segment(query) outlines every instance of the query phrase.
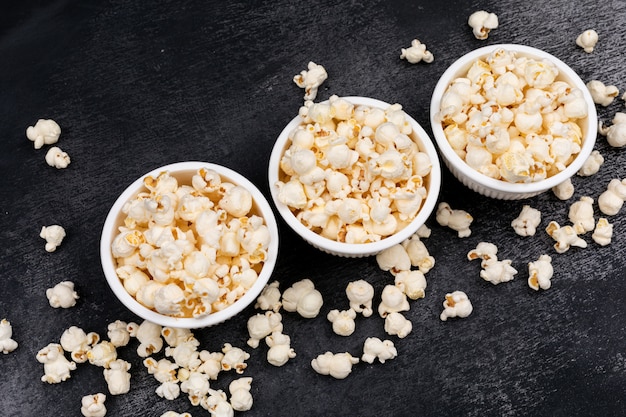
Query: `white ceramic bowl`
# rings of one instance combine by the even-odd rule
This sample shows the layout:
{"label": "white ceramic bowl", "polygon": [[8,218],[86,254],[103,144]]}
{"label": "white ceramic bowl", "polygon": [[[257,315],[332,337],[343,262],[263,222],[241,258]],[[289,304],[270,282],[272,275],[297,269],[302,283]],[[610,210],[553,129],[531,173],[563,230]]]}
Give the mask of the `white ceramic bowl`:
{"label": "white ceramic bowl", "polygon": [[[411,117],[407,113],[406,120],[411,124],[413,132],[410,136],[418,145],[419,149],[429,155],[432,165],[431,173],[425,178],[427,194],[415,218],[405,227],[396,233],[378,241],[370,243],[344,243],[324,237],[308,228],[299,221],[287,205],[280,202],[278,196],[279,191],[276,184],[279,180],[280,170],[280,161],[284,153],[290,146],[289,134],[302,123],[301,117],[297,116],[289,122],[277,138],[270,157],[268,177],[272,198],[279,213],[288,225],[292,229],[307,242],[321,251],[334,255],[353,258],[371,256],[405,240],[414,234],[427,220],[435,207],[439,194],[441,182],[441,168],[435,147],[428,135],[420,125]],[[362,105],[384,109],[388,108],[390,104],[370,97],[343,97],[356,106]]]}
{"label": "white ceramic bowl", "polygon": [[[179,328],[199,328],[211,326],[222,322],[234,316],[256,300],[271,276],[277,258],[279,242],[277,223],[269,203],[255,185],[238,173],[228,168],[210,163],[192,161],[171,164],[154,169],[132,183],[124,191],[117,199],[107,215],[102,232],[100,246],[101,263],[107,281],[114,294],[126,307],[138,316],[144,319],[163,326]],[[197,318],[179,318],[161,314],[140,304],[136,299],[127,292],[116,272],[116,262],[111,251],[111,245],[125,216],[122,212],[122,208],[126,202],[132,199],[141,191],[146,191],[143,181],[146,176],[156,177],[162,172],[167,171],[178,180],[179,184],[191,184],[191,177],[202,167],[218,172],[222,179],[244,187],[252,194],[253,202],[269,230],[270,234],[270,240],[267,257],[257,279],[252,287],[240,298],[234,303],[225,309]]]}
{"label": "white ceramic bowl", "polygon": [[[441,76],[433,92],[430,109],[430,116],[433,135],[445,164],[456,178],[467,187],[483,195],[498,199],[512,200],[529,198],[549,190],[570,178],[580,169],[593,150],[597,134],[597,115],[594,102],[585,84],[575,72],[566,64],[551,54],[535,48],[514,44],[499,44],[483,47],[472,51],[455,61]],[[445,135],[441,124],[435,117],[439,111],[442,97],[447,88],[453,80],[466,74],[472,63],[479,59],[486,57],[495,50],[500,48],[516,52],[517,56],[523,56],[541,59],[546,59],[553,63],[559,70],[558,80],[563,80],[581,90],[587,104],[588,112],[587,118],[579,121],[583,132],[583,139],[581,150],[574,160],[562,171],[557,174],[540,181],[528,183],[513,183],[488,177],[469,166],[464,160],[455,153]]]}

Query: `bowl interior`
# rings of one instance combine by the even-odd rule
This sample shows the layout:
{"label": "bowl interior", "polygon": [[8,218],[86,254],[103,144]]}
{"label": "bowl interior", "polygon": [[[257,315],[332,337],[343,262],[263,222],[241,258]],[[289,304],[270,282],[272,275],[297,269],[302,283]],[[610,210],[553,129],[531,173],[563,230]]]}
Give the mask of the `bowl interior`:
{"label": "bowl interior", "polygon": [[[101,262],[106,279],[111,289],[122,303],[133,312],[144,319],[163,326],[179,328],[199,328],[218,324],[234,316],[245,308],[256,299],[270,278],[276,262],[278,250],[278,229],[271,207],[263,195],[254,184],[238,173],[225,167],[210,163],[190,161],[171,164],[156,169],[144,175],[130,184],[117,199],[108,213],[103,228],[100,245]],[[163,315],[144,306],[127,292],[116,272],[116,261],[111,252],[111,245],[125,217],[122,208],[126,202],[136,197],[139,192],[146,190],[143,181],[144,177],[151,176],[156,177],[162,172],[167,171],[178,180],[179,184],[190,184],[192,177],[198,169],[203,168],[216,170],[224,180],[243,186],[253,195],[253,211],[264,218],[265,223],[270,233],[270,240],[267,257],[255,283],[243,296],[227,308],[199,318],[180,318]]]}

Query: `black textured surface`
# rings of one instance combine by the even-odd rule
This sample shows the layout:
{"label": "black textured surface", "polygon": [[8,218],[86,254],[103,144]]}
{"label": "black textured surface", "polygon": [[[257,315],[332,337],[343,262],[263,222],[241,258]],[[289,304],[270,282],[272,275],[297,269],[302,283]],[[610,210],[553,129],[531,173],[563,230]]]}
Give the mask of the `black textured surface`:
{"label": "black textured surface", "polygon": [[[326,67],[329,77],[318,93],[319,100],[336,95],[362,95],[400,104],[430,133],[428,114],[430,95],[439,76],[459,55],[486,44],[515,42],[541,48],[571,65],[585,82],[594,78],[626,90],[626,2],[616,0],[600,2],[436,1],[186,1],[68,1],[27,1],[0,11],[0,318],[10,319],[19,349],[0,358],[0,414],[8,416],[79,416],[81,396],[107,390],[101,368],[82,363],[64,383],[49,385],[40,381],[44,367],[34,359],[39,349],[58,340],[64,330],[73,324],[106,337],[106,325],[114,320],[139,321],[114,298],[104,279],[98,255],[99,235],[106,215],[118,194],[134,179],[160,165],[186,160],[217,162],[244,174],[269,197],[266,170],[274,139],[301,106],[303,93],[291,80],[312,60]],[[626,414],[625,211],[611,218],[615,230],[612,244],[601,248],[585,235],[590,247],[556,254],[544,229],[551,219],[565,225],[570,204],[585,194],[597,199],[611,178],[625,178],[626,150],[610,148],[602,136],[596,144],[606,161],[594,178],[575,177],[576,194],[564,203],[549,193],[522,202],[493,201],[466,190],[445,170],[441,200],[473,214],[472,236],[461,240],[431,219],[432,236],[425,242],[437,265],[427,275],[427,297],[411,303],[412,333],[403,340],[385,335],[380,317],[358,318],[356,334],[346,338],[334,335],[325,315],[331,308],[347,309],[344,289],[349,280],[366,279],[379,291],[394,278],[378,268],[374,259],[345,259],[322,254],[297,238],[281,221],[281,249],[274,277],[283,289],[299,279],[311,278],[326,300],[319,318],[309,320],[284,312],[284,332],[290,336],[298,356],[279,369],[265,362],[266,347],[247,348],[246,320],[256,312],[251,308],[227,323],[194,332],[206,350],[216,351],[226,342],[245,348],[251,355],[245,375],[253,377],[254,408],[240,416],[375,416],[617,416]],[[169,409],[201,416],[209,412],[190,405],[184,394],[172,403],[154,394],[157,384],[134,353],[134,341],[118,355],[132,363],[131,392],[121,396],[107,396],[108,416],[157,416]],[[317,374],[310,367],[311,358],[328,350],[360,355],[366,336],[393,339],[399,357],[384,364],[358,363],[345,381]],[[64,130],[58,145],[73,158],[66,170],[53,169],[44,162],[45,149],[34,150],[24,131],[39,118],[54,118]],[[513,282],[493,286],[478,277],[480,265],[468,262],[465,255],[481,241],[497,243],[502,259],[511,259],[519,272]],[[555,273],[551,290],[537,293],[528,288],[526,264],[544,253],[552,254]],[[442,322],[438,318],[445,292],[464,290],[473,302],[475,312],[467,319]],[[80,298],[74,309],[51,309],[44,291],[63,279],[75,282]],[[543,220],[536,237],[519,238],[509,225],[526,203],[542,211]],[[501,24],[485,41],[474,40],[466,18],[480,8],[497,13]],[[434,63],[412,65],[399,58],[400,50],[415,38],[422,40],[435,57]],[[46,253],[39,229],[50,224],[64,225],[68,235],[56,253]],[[579,33],[592,27],[601,34],[594,53],[588,55],[573,42]],[[625,106],[618,98],[610,107],[597,109],[605,122]],[[233,374],[223,374],[211,387],[226,390]]]}

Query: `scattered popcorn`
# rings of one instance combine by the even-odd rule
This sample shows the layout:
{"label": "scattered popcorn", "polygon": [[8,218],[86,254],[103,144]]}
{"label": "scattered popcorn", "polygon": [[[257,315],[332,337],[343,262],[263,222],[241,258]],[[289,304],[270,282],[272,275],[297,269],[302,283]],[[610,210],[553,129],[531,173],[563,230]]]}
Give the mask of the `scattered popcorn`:
{"label": "scattered popcorn", "polygon": [[406,295],[399,288],[394,285],[386,285],[383,289],[381,296],[381,301],[378,308],[379,315],[384,318],[390,313],[395,312],[408,311],[410,307]]}
{"label": "scattered popcorn", "polygon": [[576,231],[573,226],[567,225],[562,227],[555,221],[551,221],[546,228],[546,232],[557,242],[553,245],[557,253],[564,253],[572,246],[583,248],[587,248],[587,243],[577,235]]}
{"label": "scattered popcorn", "polygon": [[45,250],[48,252],[54,252],[58,246],[59,246],[66,235],[66,233],[63,227],[59,225],[53,225],[49,226],[43,226],[40,232],[40,237],[46,240]]}
{"label": "scattered popcorn", "polygon": [[577,46],[581,47],[585,52],[589,53],[593,52],[594,48],[597,43],[599,38],[597,32],[592,29],[583,32],[576,37],[576,42]]}
{"label": "scattered popcorn", "polygon": [[601,212],[609,216],[616,215],[621,209],[626,198],[626,179],[620,181],[619,179],[612,179],[609,183],[606,190],[602,193],[600,195],[598,199],[598,206]]}
{"label": "scattered popcorn", "polygon": [[372,302],[374,295],[374,287],[365,280],[357,280],[349,283],[348,284],[345,291],[346,295],[349,300],[350,308],[356,312],[361,314],[365,317],[371,316],[373,312],[372,306]]}
{"label": "scattered popcorn", "polygon": [[385,318],[384,329],[386,333],[393,336],[394,335],[400,338],[404,338],[410,334],[412,330],[412,325],[411,321],[406,318],[399,312],[390,312]]}
{"label": "scattered popcorn", "polygon": [[62,169],[67,168],[71,161],[69,155],[58,147],[54,146],[49,149],[46,154],[45,158],[46,162],[49,166],[54,167],[58,169]]}
{"label": "scattered popcorn", "polygon": [[248,345],[253,348],[257,348],[260,340],[273,333],[274,332],[282,332],[283,328],[281,313],[275,313],[272,311],[266,311],[265,314],[257,314],[249,318],[247,323],[247,327],[250,337],[247,342]]}
{"label": "scattered popcorn", "polygon": [[81,408],[80,410],[83,416],[88,417],[103,417],[107,414],[107,410],[104,403],[106,399],[105,395],[101,393],[96,394],[83,396],[81,400]]}
{"label": "scattered popcorn", "polygon": [[210,387],[209,378],[206,374],[199,372],[191,372],[188,378],[183,381],[180,386],[181,391],[188,394],[188,399],[193,406],[197,406],[200,405],[202,399],[208,394]]}
{"label": "scattered popcorn", "polygon": [[353,365],[359,362],[359,358],[354,357],[348,352],[334,354],[331,352],[326,352],[326,353],[319,355],[311,361],[311,365],[316,372],[323,375],[329,375],[337,379],[344,379],[351,373]]}
{"label": "scattered popcorn", "polygon": [[613,232],[613,225],[605,218],[601,217],[596,224],[594,231],[592,235],[592,239],[598,244],[602,246],[606,246],[611,243]]}
{"label": "scattered popcorn", "polygon": [[552,188],[553,193],[558,199],[563,200],[567,200],[573,196],[575,190],[570,177],[564,181],[556,186]]}
{"label": "scattered popcorn", "polygon": [[39,119],[34,126],[29,126],[26,130],[26,135],[28,139],[34,143],[34,148],[39,149],[45,145],[57,143],[61,132],[60,126],[52,119]]}
{"label": "scattered popcorn", "polygon": [[18,347],[18,343],[12,339],[12,327],[9,321],[4,317],[0,322],[0,350],[3,354],[7,354],[13,351]]}
{"label": "scattered popcorn", "polygon": [[355,330],[355,324],[356,312],[352,309],[344,310],[340,311],[336,309],[332,309],[327,315],[327,319],[332,323],[332,328],[335,334],[342,336],[350,336]]}
{"label": "scattered popcorn", "polygon": [[582,176],[590,176],[596,174],[599,170],[601,166],[604,162],[604,158],[597,149],[592,151],[592,152],[583,165],[576,174]]}
{"label": "scattered popcorn", "polygon": [[62,382],[70,378],[70,371],[75,370],[76,368],[76,363],[67,359],[64,355],[64,351],[60,344],[51,343],[39,351],[36,356],[37,361],[44,364],[44,374],[41,378],[41,382],[46,382],[50,384]]}
{"label": "scattered popcorn", "polygon": [[291,340],[289,336],[281,333],[282,332],[274,332],[265,338],[266,343],[269,348],[267,354],[267,362],[278,367],[282,366],[290,359],[295,358],[296,353],[290,345]]}
{"label": "scattered popcorn", "polygon": [[263,310],[272,310],[277,314],[282,306],[281,297],[281,293],[279,289],[279,281],[274,281],[266,285],[258,297],[256,301],[255,308]]}
{"label": "scattered popcorn", "polygon": [[541,221],[541,213],[539,210],[535,209],[528,205],[524,205],[521,212],[519,216],[511,222],[511,225],[515,231],[519,236],[534,236],[536,232],[536,229],[539,225]]}
{"label": "scattered popcorn", "polygon": [[497,261],[497,255],[498,249],[496,245],[492,243],[488,242],[479,242],[475,249],[470,250],[467,255],[468,260],[481,259],[481,265],[484,267],[492,262]]}
{"label": "scattered popcorn", "polygon": [[107,341],[100,341],[93,346],[87,353],[87,357],[90,364],[95,365],[100,367],[109,368],[111,363],[117,359],[117,352],[115,346],[111,342]]}
{"label": "scattered popcorn", "polygon": [[136,337],[140,344],[137,348],[137,353],[139,356],[144,358],[161,351],[163,344],[163,340],[161,336],[162,327],[145,319],[140,325],[132,322],[128,324],[127,328],[131,337]]}
{"label": "scattered popcorn", "polygon": [[487,39],[490,31],[497,28],[499,23],[498,18],[496,14],[481,10],[473,13],[469,16],[468,20],[468,24],[472,29],[474,35],[476,39],[483,40]]}
{"label": "scattered popcorn", "polygon": [[308,70],[304,70],[298,75],[294,76],[293,80],[298,87],[306,89],[305,90],[304,100],[315,100],[320,85],[327,79],[328,75],[324,67],[311,61],[307,65]]}
{"label": "scattered popcorn", "polygon": [[456,209],[452,209],[449,204],[445,202],[441,202],[438,206],[436,213],[436,220],[441,226],[448,227],[453,230],[457,231],[459,237],[461,238],[470,236],[471,234],[470,226],[473,221],[473,218],[470,214],[463,210]]}
{"label": "scattered popcorn", "polygon": [[513,280],[518,271],[511,266],[512,260],[491,260],[483,265],[483,268],[480,273],[480,277],[489,282],[495,285],[501,283]]}
{"label": "scattered popcorn", "polygon": [[543,254],[536,261],[528,263],[528,269],[529,273],[528,282],[529,287],[535,290],[541,289],[546,290],[551,287],[551,279],[553,275],[552,259],[549,255]]}
{"label": "scattered popcorn", "polygon": [[313,318],[317,316],[323,304],[323,299],[321,293],[315,289],[313,282],[309,279],[304,279],[295,283],[289,288],[284,291],[282,295],[282,307],[289,312],[298,312],[302,317],[309,318]]}
{"label": "scattered popcorn", "polygon": [[250,391],[251,389],[252,377],[243,377],[233,380],[229,385],[229,391],[231,396],[230,401],[232,408],[236,411],[247,411],[251,409],[253,404],[253,399]]}
{"label": "scattered popcorn", "polygon": [[397,355],[397,350],[391,340],[382,340],[376,337],[368,337],[364,343],[363,352],[361,359],[363,361],[372,364],[377,358],[380,363],[385,363],[386,360],[394,359]]}
{"label": "scattered popcorn", "polygon": [[441,321],[445,321],[449,318],[459,317],[460,318],[466,318],[472,313],[473,307],[469,299],[465,293],[461,291],[456,291],[447,294],[443,303],[444,309],[440,316]]}
{"label": "scattered popcorn", "polygon": [[98,334],[94,332],[87,333],[77,326],[69,326],[63,333],[60,339],[60,344],[65,351],[70,353],[72,360],[77,363],[83,363],[88,360],[87,353],[91,350],[92,346],[99,342],[100,338]]}
{"label": "scattered popcorn", "polygon": [[596,80],[590,80],[586,85],[591,94],[594,103],[601,105],[605,107],[609,106],[613,101],[619,94],[619,90],[616,86],[612,85],[606,86],[602,81]]}
{"label": "scattered popcorn", "polygon": [[247,365],[245,362],[250,356],[248,353],[237,347],[233,347],[230,343],[225,343],[222,349],[224,356],[221,361],[221,366],[222,370],[227,371],[233,369],[239,374],[243,373]]}
{"label": "scattered popcorn", "polygon": [[185,412],[183,413],[178,413],[174,411],[170,410],[171,411],[167,411],[159,417],[192,417],[190,413]]}
{"label": "scattered popcorn", "polygon": [[201,401],[200,405],[205,409],[211,413],[211,417],[233,417],[234,413],[232,406],[228,401],[225,393],[221,390],[217,390],[209,389],[209,395],[204,397]]}
{"label": "scattered popcorn", "polygon": [[111,343],[116,347],[121,347],[125,346],[129,343],[130,339],[130,334],[128,330],[128,325],[125,321],[117,320],[115,322],[111,323],[107,326],[107,335]]}
{"label": "scattered popcorn", "polygon": [[584,196],[570,206],[568,217],[573,226],[576,233],[580,235],[593,230],[595,226],[595,220],[593,216],[594,212],[593,206],[594,200],[590,197]]}
{"label": "scattered popcorn", "polygon": [[427,286],[427,282],[424,273],[418,270],[413,270],[409,271],[402,271],[395,275],[394,285],[400,289],[409,299],[416,300],[425,297],[425,290]]}
{"label": "scattered popcorn", "polygon": [[103,370],[104,377],[108,387],[109,393],[112,395],[119,395],[128,393],[130,389],[130,384],[131,374],[128,372],[131,366],[130,363],[121,359],[117,359],[110,362],[108,368]]}
{"label": "scattered popcorn", "polygon": [[607,143],[612,146],[620,148],[626,146],[626,113],[621,112],[617,112],[612,120],[612,125],[608,127],[604,127],[601,121],[599,123],[598,133],[599,133],[607,138]]}
{"label": "scattered popcorn", "polygon": [[429,156],[418,148],[409,118],[398,103],[385,109],[353,104],[343,98],[332,96],[328,102],[310,103],[300,111],[302,121],[289,135],[291,142],[280,160],[280,180],[273,184],[278,190],[278,200],[290,208],[295,217],[307,228],[328,239],[352,244],[374,242],[396,233],[416,217],[428,193],[427,186],[432,165]]}
{"label": "scattered popcorn", "polygon": [[406,59],[409,63],[414,64],[418,63],[422,61],[426,63],[432,63],[434,59],[433,55],[430,51],[426,50],[426,45],[421,43],[418,39],[413,39],[409,48],[401,48],[401,52],[400,59]]}
{"label": "scattered popcorn", "polygon": [[407,251],[403,245],[398,243],[376,254],[376,260],[378,265],[381,270],[391,272],[394,276],[401,271],[406,271],[411,269],[411,259]]}
{"label": "scattered popcorn", "polygon": [[79,297],[77,293],[74,289],[74,283],[70,281],[62,281],[53,287],[46,290],[46,295],[49,301],[50,306],[54,308],[70,308],[76,305],[76,301]]}
{"label": "scattered popcorn", "polygon": [[425,274],[433,268],[435,264],[435,258],[429,254],[428,250],[425,245],[420,239],[419,235],[416,233],[401,243],[408,255],[412,266],[417,267],[419,271]]}

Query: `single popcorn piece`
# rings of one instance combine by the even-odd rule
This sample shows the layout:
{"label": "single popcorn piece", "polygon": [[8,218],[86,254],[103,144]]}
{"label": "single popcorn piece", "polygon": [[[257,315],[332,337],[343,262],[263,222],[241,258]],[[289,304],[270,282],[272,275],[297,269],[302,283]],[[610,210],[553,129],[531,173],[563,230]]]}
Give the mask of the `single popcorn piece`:
{"label": "single popcorn piece", "polygon": [[50,343],[38,352],[36,356],[37,361],[44,364],[44,374],[41,378],[41,382],[46,382],[50,384],[59,383],[70,378],[70,371],[76,370],[76,363],[67,359],[64,355],[64,351],[60,344]]}
{"label": "single popcorn piece", "polygon": [[54,252],[61,244],[66,235],[65,229],[59,225],[53,225],[49,226],[43,226],[40,232],[40,237],[46,240],[45,250],[48,252]]}
{"label": "single popcorn piece", "polygon": [[380,363],[384,363],[388,360],[393,359],[397,357],[397,350],[394,344],[391,340],[382,340],[376,337],[369,337],[364,341],[363,354],[360,360],[372,364],[377,358]]}
{"label": "single popcorn piece", "polygon": [[197,349],[200,343],[195,337],[191,337],[184,341],[176,344],[176,346],[167,346],[165,349],[165,355],[172,358],[177,365],[181,368],[184,368],[190,371],[195,371],[201,366],[202,362],[200,358],[200,353]]}
{"label": "single popcorn piece", "polygon": [[58,147],[54,146],[49,149],[46,154],[45,158],[46,162],[49,166],[54,167],[58,169],[62,169],[67,168],[71,161],[69,155]]}
{"label": "single popcorn piece", "polygon": [[241,378],[233,380],[229,385],[228,389],[231,395],[230,400],[232,407],[235,411],[247,411],[251,409],[253,404],[253,398],[250,391],[251,391],[252,377],[242,377]]}
{"label": "single popcorn piece", "polygon": [[598,244],[602,246],[606,246],[610,244],[612,239],[613,231],[613,225],[605,218],[601,217],[596,224],[594,231],[592,235],[592,239]]}
{"label": "single popcorn piece", "polygon": [[130,334],[128,330],[128,325],[125,321],[117,320],[111,323],[107,327],[107,335],[111,343],[116,347],[121,347],[125,346],[129,343],[130,339]]}
{"label": "single popcorn piece", "polygon": [[562,227],[555,221],[551,221],[546,228],[547,234],[553,238],[557,242],[553,245],[557,253],[563,253],[573,246],[583,248],[587,248],[587,242],[579,237],[578,236],[574,227],[570,225],[562,226]]}
{"label": "single popcorn piece", "polygon": [[470,214],[463,210],[457,209],[452,209],[449,204],[445,202],[441,202],[438,206],[436,213],[436,220],[441,226],[448,227],[453,230],[457,231],[458,237],[463,238],[471,235],[471,231],[470,226],[473,221],[473,218]]}
{"label": "single popcorn piece", "polygon": [[593,175],[597,173],[604,162],[604,158],[597,149],[592,151],[592,152],[583,165],[576,174],[585,177]]}
{"label": "single popcorn piece", "polygon": [[333,309],[327,314],[327,318],[332,324],[332,328],[335,334],[342,336],[349,336],[354,333],[355,329],[355,324],[356,312],[352,309],[344,310],[340,311],[337,309]]}
{"label": "single popcorn piece", "polygon": [[598,131],[601,135],[606,136],[608,144],[614,147],[620,148],[626,146],[626,113],[621,112],[617,112],[612,120],[612,125],[605,128],[600,120],[599,125]]}
{"label": "single popcorn piece", "polygon": [[209,378],[206,374],[195,371],[191,371],[188,378],[183,381],[180,386],[181,391],[188,394],[188,398],[191,404],[195,406],[200,405],[202,399],[208,394],[210,387]]}
{"label": "single popcorn piece", "polygon": [[171,401],[177,399],[180,395],[180,384],[176,381],[167,381],[162,383],[155,389],[155,393],[160,397]]}
{"label": "single popcorn piece", "polygon": [[161,336],[162,327],[145,319],[139,326],[133,322],[128,323],[127,328],[131,337],[135,337],[140,343],[137,349],[138,356],[145,358],[155,353],[160,352],[163,346],[163,340]]}
{"label": "single popcorn piece", "polygon": [[483,264],[483,268],[480,273],[480,277],[489,282],[495,285],[513,280],[518,271],[513,267],[511,266],[512,260],[492,260]]}
{"label": "single popcorn piece", "polygon": [[105,405],[106,395],[100,393],[95,394],[83,396],[81,400],[81,408],[80,410],[83,416],[88,417],[104,417],[107,412]]}
{"label": "single popcorn piece", "polygon": [[577,46],[581,47],[584,51],[588,53],[592,53],[599,39],[598,33],[594,29],[586,30],[577,36],[576,41]]}
{"label": "single popcorn piece", "polygon": [[619,94],[619,91],[617,87],[613,85],[605,85],[602,81],[596,80],[590,80],[586,85],[591,94],[594,103],[601,105],[605,107],[609,106]]}
{"label": "single popcorn piece", "polygon": [[425,244],[421,240],[418,234],[416,233],[401,243],[408,255],[412,266],[417,267],[419,271],[425,274],[433,268],[435,264],[435,258],[431,256]]}
{"label": "single popcorn piece", "polygon": [[296,312],[306,318],[313,318],[317,316],[323,304],[323,299],[321,293],[315,289],[313,282],[309,279],[304,279],[297,282],[283,292],[282,297],[282,305],[285,310],[289,312]]}
{"label": "single popcorn piece", "polygon": [[265,314],[257,314],[249,318],[247,323],[247,327],[250,337],[247,342],[248,346],[253,348],[257,348],[259,344],[259,341],[274,332],[282,332],[283,328],[281,313],[275,313],[272,311],[266,311]]}
{"label": "single popcorn piece", "polygon": [[570,206],[568,217],[573,226],[576,233],[580,235],[593,230],[595,227],[594,211],[593,206],[594,200],[590,197],[584,196]]}
{"label": "single popcorn piece", "polygon": [[402,271],[407,271],[411,269],[411,259],[406,249],[402,244],[398,243],[376,254],[376,260],[378,265],[381,270],[390,272],[394,275]]}
{"label": "single popcorn piece", "polygon": [[279,332],[274,332],[265,338],[265,342],[269,348],[267,354],[267,360],[271,365],[279,367],[284,365],[288,360],[294,358],[296,354],[295,350],[290,345],[291,340],[289,336]]}
{"label": "single popcorn piece", "polygon": [[422,61],[426,63],[432,63],[434,59],[433,55],[430,51],[426,50],[426,45],[421,43],[418,39],[412,39],[410,48],[401,48],[401,52],[400,59],[406,59],[409,63],[414,64],[418,63]]}
{"label": "single popcorn piece", "polygon": [[441,321],[445,321],[449,318],[456,318],[454,317],[464,318],[468,317],[473,311],[473,307],[465,292],[457,290],[451,293],[447,293],[443,305],[444,309],[440,316]]}
{"label": "single popcorn piece", "polygon": [[476,39],[483,40],[487,39],[490,31],[497,28],[499,23],[497,15],[495,13],[491,13],[481,10],[473,13],[469,16],[468,20],[468,24],[472,29],[474,35]]}
{"label": "single popcorn piece", "polygon": [[350,304],[350,308],[356,312],[361,314],[365,317],[369,317],[373,314],[372,303],[374,295],[374,289],[371,284],[364,280],[358,280],[348,283],[345,292]]}
{"label": "single popcorn piece", "polygon": [[403,291],[396,286],[387,284],[383,289],[381,296],[381,301],[378,308],[378,312],[381,317],[384,318],[390,313],[395,312],[408,311],[410,307],[406,294],[402,292]]}
{"label": "single popcorn piece", "polygon": [[119,395],[128,393],[130,389],[130,384],[131,374],[128,372],[131,366],[130,363],[121,359],[117,359],[110,362],[108,368],[103,370],[104,377],[108,387],[109,393],[112,395]]}
{"label": "single popcorn piece", "polygon": [[427,286],[427,282],[424,273],[418,270],[413,270],[409,271],[401,271],[395,276],[394,285],[400,289],[406,296],[412,300],[416,300],[425,297],[425,290]]}
{"label": "single popcorn piece", "polygon": [[222,349],[224,356],[221,361],[222,370],[227,371],[233,369],[239,374],[243,373],[247,365],[245,362],[251,355],[240,348],[232,346],[230,343],[225,343]]}
{"label": "single popcorn piece", "polygon": [[48,298],[50,306],[54,308],[70,308],[76,305],[76,300],[80,298],[77,293],[74,289],[74,283],[70,281],[62,281],[53,287],[46,290],[46,297]]}
{"label": "single popcorn piece", "polygon": [[258,297],[256,301],[255,308],[263,310],[271,310],[277,314],[282,306],[281,297],[281,293],[279,289],[279,281],[273,281],[265,286],[261,293]]}
{"label": "single popcorn piece", "polygon": [[385,317],[384,328],[385,332],[390,335],[394,335],[400,338],[404,338],[410,334],[412,330],[412,322],[399,312],[391,312]]}
{"label": "single popcorn piece", "polygon": [[209,389],[209,395],[204,397],[201,401],[200,406],[210,412],[211,417],[233,417],[234,413],[233,407],[227,399],[226,393],[221,390],[217,390]]}
{"label": "single popcorn piece", "polygon": [[602,193],[600,195],[598,199],[598,207],[602,213],[608,216],[616,215],[621,209],[626,198],[626,179],[621,180],[617,179],[612,179],[608,184],[607,189]]}
{"label": "single popcorn piece", "polygon": [[92,347],[87,353],[87,357],[90,364],[108,369],[111,363],[117,360],[117,351],[115,347],[111,342],[105,340],[99,342]]}
{"label": "single popcorn piece", "polygon": [[202,372],[208,375],[210,380],[216,380],[218,376],[222,369],[221,362],[224,356],[223,352],[211,352],[204,350],[202,350],[199,355],[199,357],[202,362],[201,366],[196,371]]}
{"label": "single popcorn piece", "polygon": [[529,271],[528,283],[529,287],[537,291],[540,289],[545,290],[549,289],[551,286],[551,280],[553,273],[552,258],[546,254],[542,254],[536,261],[528,263],[528,273]]}
{"label": "single popcorn piece", "polygon": [[317,95],[318,89],[328,76],[326,69],[322,65],[318,65],[312,61],[308,63],[307,70],[304,70],[293,78],[294,83],[299,87],[305,89],[304,100],[315,100]]}
{"label": "single popcorn piece", "polygon": [[481,265],[484,267],[489,264],[497,260],[497,255],[498,249],[496,245],[492,243],[488,242],[479,242],[475,248],[469,251],[467,255],[467,259],[471,261],[472,260],[481,259]]}
{"label": "single popcorn piece", "polygon": [[538,210],[528,205],[524,205],[518,217],[511,222],[511,225],[516,233],[520,236],[534,236],[537,228],[541,221],[541,212]]}
{"label": "single popcorn piece", "polygon": [[319,355],[311,361],[312,368],[318,373],[324,375],[329,375],[337,379],[345,379],[352,371],[352,365],[359,363],[359,358],[353,356],[347,352],[334,354],[331,352],[326,352],[326,353]]}
{"label": "single popcorn piece", "polygon": [[567,200],[573,196],[575,190],[572,182],[570,177],[564,181],[556,186],[552,188],[553,193],[558,199],[563,200]]}
{"label": "single popcorn piece", "polygon": [[57,142],[61,133],[60,127],[53,119],[39,119],[34,126],[29,126],[26,130],[26,135],[28,139],[34,143],[34,148],[39,149],[43,147],[43,145],[49,145]]}
{"label": "single popcorn piece", "polygon": [[9,321],[4,317],[0,322],[0,350],[3,354],[7,354],[13,351],[18,347],[18,343],[12,339],[13,334],[12,327]]}

